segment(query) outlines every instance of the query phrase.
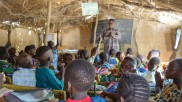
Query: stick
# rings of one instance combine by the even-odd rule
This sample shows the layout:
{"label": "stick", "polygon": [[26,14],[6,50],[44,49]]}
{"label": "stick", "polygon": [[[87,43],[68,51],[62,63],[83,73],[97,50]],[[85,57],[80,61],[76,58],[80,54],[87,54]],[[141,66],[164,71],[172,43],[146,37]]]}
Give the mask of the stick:
{"label": "stick", "polygon": [[98,23],[98,13],[96,16],[96,21],[94,31],[94,36],[93,45],[93,49],[95,46],[96,38],[96,34]]}

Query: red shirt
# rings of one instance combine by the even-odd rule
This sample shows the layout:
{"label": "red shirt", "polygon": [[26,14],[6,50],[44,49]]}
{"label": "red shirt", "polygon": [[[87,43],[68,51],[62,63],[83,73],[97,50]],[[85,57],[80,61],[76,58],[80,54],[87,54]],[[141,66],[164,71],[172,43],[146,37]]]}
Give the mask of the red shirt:
{"label": "red shirt", "polygon": [[65,102],[92,102],[91,98],[88,96],[84,98],[79,100],[73,100],[70,98]]}

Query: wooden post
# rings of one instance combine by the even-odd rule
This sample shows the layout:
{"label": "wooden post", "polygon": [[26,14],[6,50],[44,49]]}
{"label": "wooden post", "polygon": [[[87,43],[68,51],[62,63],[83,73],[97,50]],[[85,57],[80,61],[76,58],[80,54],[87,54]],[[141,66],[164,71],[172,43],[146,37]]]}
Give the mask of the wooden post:
{"label": "wooden post", "polygon": [[96,38],[96,34],[98,23],[98,13],[96,16],[96,21],[94,30],[94,34],[93,45],[93,49],[95,46]]}
{"label": "wooden post", "polygon": [[51,12],[51,0],[47,0],[47,6],[48,4],[47,11],[47,21],[46,30],[44,38],[44,45],[47,45],[47,41],[48,37],[47,39],[49,32],[50,28],[50,24]]}

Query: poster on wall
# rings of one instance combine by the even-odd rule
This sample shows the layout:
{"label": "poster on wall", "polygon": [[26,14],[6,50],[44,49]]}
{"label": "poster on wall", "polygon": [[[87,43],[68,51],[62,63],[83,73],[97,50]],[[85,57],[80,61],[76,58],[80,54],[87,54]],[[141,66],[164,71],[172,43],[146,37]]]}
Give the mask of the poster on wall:
{"label": "poster on wall", "polygon": [[85,16],[94,15],[98,14],[98,3],[96,2],[94,3],[82,3],[82,15]]}

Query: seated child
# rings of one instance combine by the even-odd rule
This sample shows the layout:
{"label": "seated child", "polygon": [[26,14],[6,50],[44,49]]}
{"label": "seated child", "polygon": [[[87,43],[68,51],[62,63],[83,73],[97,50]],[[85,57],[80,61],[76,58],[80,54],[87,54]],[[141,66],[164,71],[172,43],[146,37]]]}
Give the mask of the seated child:
{"label": "seated child", "polygon": [[99,38],[99,42],[96,48],[95,46],[91,51],[91,55],[89,60],[93,65],[94,63],[95,59],[98,54],[99,54],[100,46],[102,39],[101,35]]}
{"label": "seated child", "polygon": [[12,64],[8,63],[7,61],[9,57],[8,51],[6,47],[2,47],[1,45],[0,50],[0,72],[4,72],[6,76],[10,76],[11,77],[14,71],[13,68]]}
{"label": "seated child", "polygon": [[122,52],[117,52],[116,55],[117,67],[118,68],[120,68],[121,63],[124,58],[125,58],[125,54]]}
{"label": "seated child", "polygon": [[148,84],[146,80],[142,77],[135,74],[124,74],[121,78],[119,82],[117,90],[117,94],[118,102],[148,102],[149,97],[150,95],[150,89]]}
{"label": "seated child", "polygon": [[82,50],[80,52],[80,59],[89,60],[89,51],[86,49]]}
{"label": "seated child", "polygon": [[132,48],[128,48],[126,52],[126,56],[131,57],[133,57],[133,52]]}
{"label": "seated child", "polygon": [[161,77],[159,72],[156,72],[155,78],[156,82],[156,87],[162,89],[162,91],[157,95],[156,96],[154,99],[156,100],[154,101],[161,102],[177,102],[178,98],[180,95],[181,86],[182,80],[181,81],[182,73],[182,59],[175,59],[171,61],[168,66],[166,72],[166,76],[165,74],[166,79],[173,79],[173,83],[172,84],[168,84],[164,86],[163,85],[163,81]]}
{"label": "seated child", "polygon": [[32,57],[28,54],[26,53],[22,53],[24,54],[19,55],[16,60],[18,67],[19,68],[17,72],[16,70],[13,75],[13,84],[15,85],[26,86],[30,86],[35,87],[36,85],[35,70],[36,69],[32,69],[33,65]]}
{"label": "seated child", "polygon": [[9,55],[8,62],[12,64],[13,65],[15,65],[16,61],[15,61],[17,56],[16,55],[16,48],[12,47],[14,48],[10,48],[8,51]]}
{"label": "seated child", "polygon": [[109,63],[111,67],[111,68],[115,68],[117,64],[117,61],[115,55],[115,50],[114,49],[110,49],[109,56]]}
{"label": "seated child", "polygon": [[51,49],[47,46],[41,46],[43,47],[39,47],[36,52],[36,55],[40,63],[40,68],[36,68],[36,87],[45,88],[50,88],[55,89],[62,90],[64,89],[64,85],[63,80],[61,80],[57,79],[53,71],[54,70],[52,70],[49,68],[50,64],[53,59],[53,53]]}
{"label": "seated child", "polygon": [[137,68],[136,69],[137,75],[141,75],[140,76],[146,72],[146,70],[142,64],[140,59],[137,57],[135,58],[137,62]]}
{"label": "seated child", "polygon": [[100,97],[89,97],[87,94],[87,92],[91,87],[94,83],[95,79],[95,68],[92,64],[87,61],[83,60],[74,60],[76,61],[72,61],[66,68],[65,73],[65,90],[70,94],[70,98],[65,102],[106,102],[106,100]]}
{"label": "seated child", "polygon": [[158,57],[154,57],[152,58],[151,58],[148,64],[148,71],[146,71],[143,75],[143,76],[147,81],[149,83],[150,87],[155,87],[156,84],[155,79],[155,74],[157,70],[160,66],[161,65],[161,61]]}
{"label": "seated child", "polygon": [[99,56],[101,61],[98,63],[97,62],[96,68],[98,68],[96,73],[101,75],[106,72],[109,72],[107,71],[111,68],[108,62],[108,57],[107,53],[103,52],[102,53],[101,52]]}

